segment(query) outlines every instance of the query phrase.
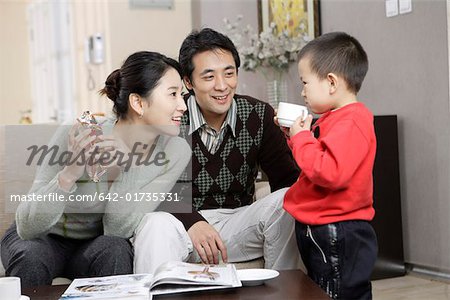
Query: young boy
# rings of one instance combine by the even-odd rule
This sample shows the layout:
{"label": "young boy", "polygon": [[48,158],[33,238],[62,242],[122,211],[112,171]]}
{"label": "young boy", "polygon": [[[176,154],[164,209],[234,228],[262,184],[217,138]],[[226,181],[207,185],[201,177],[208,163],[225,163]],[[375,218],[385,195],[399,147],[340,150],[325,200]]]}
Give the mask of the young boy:
{"label": "young boy", "polygon": [[296,161],[302,171],[298,180],[286,193],[283,206],[296,220],[296,233],[299,250],[309,275],[332,299],[372,299],[370,278],[377,255],[377,241],[375,233],[369,222],[374,217],[372,172],[376,149],[376,141],[373,124],[373,115],[356,97],[368,69],[368,60],[365,51],[357,40],[345,33],[335,32],[326,34],[310,42],[300,51],[298,67],[300,78],[304,86],[302,92],[305,102],[312,112],[321,116],[311,128],[312,118],[311,114],[303,122],[300,116],[289,130],[289,143]]}

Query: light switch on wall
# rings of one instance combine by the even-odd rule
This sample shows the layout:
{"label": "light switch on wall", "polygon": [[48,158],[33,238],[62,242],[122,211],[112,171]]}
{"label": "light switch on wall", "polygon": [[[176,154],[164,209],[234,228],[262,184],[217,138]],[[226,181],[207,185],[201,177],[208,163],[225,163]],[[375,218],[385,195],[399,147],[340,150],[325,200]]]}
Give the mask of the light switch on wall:
{"label": "light switch on wall", "polygon": [[385,4],[386,14],[387,17],[393,17],[397,15],[398,15],[398,0],[385,0]]}
{"label": "light switch on wall", "polygon": [[412,12],[412,0],[399,0],[399,8],[400,14],[403,14]]}

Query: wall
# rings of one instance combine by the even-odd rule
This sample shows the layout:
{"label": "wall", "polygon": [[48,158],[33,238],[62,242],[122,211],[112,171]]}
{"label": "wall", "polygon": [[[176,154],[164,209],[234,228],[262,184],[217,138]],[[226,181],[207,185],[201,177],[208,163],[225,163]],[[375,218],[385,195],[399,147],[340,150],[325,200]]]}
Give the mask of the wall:
{"label": "wall", "polygon": [[125,58],[130,54],[136,51],[145,50],[159,51],[173,58],[177,58],[178,54],[179,46],[186,35],[190,32],[192,27],[191,8],[191,0],[174,0],[174,7],[172,10],[160,9],[128,9],[128,1],[120,0],[108,2],[109,10],[111,45],[112,63],[113,67],[119,67]]}
{"label": "wall", "polygon": [[26,1],[0,1],[0,124],[17,124],[21,116],[19,111],[31,109],[31,94],[30,79],[28,75],[29,69],[28,40],[26,22]]}

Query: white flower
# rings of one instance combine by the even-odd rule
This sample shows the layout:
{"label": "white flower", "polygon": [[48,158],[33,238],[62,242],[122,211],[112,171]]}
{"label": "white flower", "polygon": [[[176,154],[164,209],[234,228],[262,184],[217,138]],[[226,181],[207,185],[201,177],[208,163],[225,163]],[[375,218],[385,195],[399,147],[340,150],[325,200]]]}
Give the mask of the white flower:
{"label": "white flower", "polygon": [[289,32],[285,30],[277,34],[276,24],[272,22],[265,30],[258,34],[254,32],[253,28],[249,25],[243,27],[240,23],[244,16],[239,15],[236,22],[232,23],[226,18],[224,20],[226,30],[229,37],[233,41],[239,52],[244,70],[253,71],[261,67],[272,67],[278,72],[282,71],[287,69],[291,63],[296,61],[298,52],[310,39],[307,34],[305,24],[302,22],[296,30],[296,33],[292,38]]}

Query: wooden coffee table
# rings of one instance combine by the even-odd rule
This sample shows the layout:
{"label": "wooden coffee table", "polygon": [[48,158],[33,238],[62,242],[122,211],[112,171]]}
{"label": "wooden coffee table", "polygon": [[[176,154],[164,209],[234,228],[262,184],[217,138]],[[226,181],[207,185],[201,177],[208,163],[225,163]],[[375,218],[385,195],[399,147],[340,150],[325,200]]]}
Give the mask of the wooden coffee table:
{"label": "wooden coffee table", "polygon": [[[276,278],[268,281],[264,284],[259,286],[230,289],[204,291],[184,293],[169,295],[162,295],[154,296],[153,299],[170,300],[185,300],[189,299],[202,300],[213,299],[217,300],[226,299],[271,299],[324,300],[329,300],[330,298],[308,277],[300,270],[289,270],[287,271],[280,271],[280,275]],[[66,285],[56,285],[52,286],[42,286],[34,288],[29,288],[22,291],[23,294],[29,296],[31,300],[57,300],[61,296],[68,286]]]}

